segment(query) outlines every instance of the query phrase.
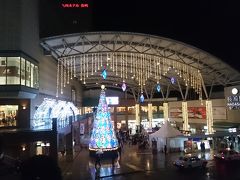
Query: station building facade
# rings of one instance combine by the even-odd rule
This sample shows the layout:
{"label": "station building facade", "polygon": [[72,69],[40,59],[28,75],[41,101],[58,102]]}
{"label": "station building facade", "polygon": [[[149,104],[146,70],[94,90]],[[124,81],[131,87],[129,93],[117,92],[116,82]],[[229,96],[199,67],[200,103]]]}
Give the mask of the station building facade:
{"label": "station building facade", "polygon": [[[14,129],[18,131],[25,130],[31,130],[31,121],[33,121],[34,114],[45,98],[56,99],[73,102],[79,109],[81,113],[92,112],[91,108],[98,104],[97,96],[95,96],[95,102],[91,104],[87,104],[88,95],[83,92],[83,87],[80,81],[74,78],[70,82],[68,86],[64,87],[64,94],[59,93],[56,98],[57,77],[56,73],[58,68],[56,58],[52,56],[41,47],[40,47],[38,14],[38,5],[37,1],[28,0],[14,1],[5,0],[0,2],[0,28],[0,37],[1,41],[0,46],[0,134],[2,134],[2,138],[8,137],[14,141],[18,135],[10,137],[8,130]],[[137,101],[131,96],[126,98],[124,93],[117,92],[114,96],[118,96],[120,99],[119,105],[109,105],[113,121],[115,128],[120,127],[127,129],[131,129],[136,132],[135,126],[138,118],[145,128],[159,126],[162,122],[166,118],[173,122],[180,130],[183,125],[181,111],[182,105],[178,98],[168,102],[168,113],[164,112],[164,105],[165,101],[152,101],[151,109],[146,101],[136,108]],[[221,98],[212,100],[213,108],[213,124],[219,122],[240,123],[239,100],[239,92],[233,95],[232,88],[240,89],[240,85],[231,85],[231,87],[226,87]],[[189,112],[188,116],[190,128],[193,133],[203,132],[206,121],[206,101],[188,101]],[[45,146],[48,142],[53,141],[51,131],[44,134],[36,135],[36,139],[30,138],[31,132],[29,135],[29,142],[45,139]],[[22,142],[18,142],[18,146],[23,147],[24,141],[22,137]],[[150,117],[153,121],[150,127],[148,121]],[[99,95],[100,89],[92,94]],[[35,151],[36,149],[29,149],[29,151]],[[90,128],[88,125],[89,130],[84,133],[89,133]],[[81,127],[79,122],[76,126]]]}

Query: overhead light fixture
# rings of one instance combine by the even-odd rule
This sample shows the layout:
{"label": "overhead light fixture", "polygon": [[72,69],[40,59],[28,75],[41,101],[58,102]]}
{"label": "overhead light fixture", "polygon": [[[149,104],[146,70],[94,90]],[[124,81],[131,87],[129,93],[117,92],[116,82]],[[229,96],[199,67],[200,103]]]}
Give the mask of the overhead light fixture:
{"label": "overhead light fixture", "polygon": [[157,92],[160,92],[161,88],[160,84],[158,82],[157,86],[156,90],[157,88]]}
{"label": "overhead light fixture", "polygon": [[141,93],[140,100],[141,103],[145,102],[144,101],[144,97],[143,93]]}
{"label": "overhead light fixture", "polygon": [[103,78],[104,79],[108,78],[107,77],[107,73],[106,69],[104,69],[101,74],[101,75]]}
{"label": "overhead light fixture", "polygon": [[126,84],[123,80],[122,89],[125,93],[126,88]]}
{"label": "overhead light fixture", "polygon": [[175,78],[174,77],[170,77],[172,78],[170,79],[172,84],[175,84]]}

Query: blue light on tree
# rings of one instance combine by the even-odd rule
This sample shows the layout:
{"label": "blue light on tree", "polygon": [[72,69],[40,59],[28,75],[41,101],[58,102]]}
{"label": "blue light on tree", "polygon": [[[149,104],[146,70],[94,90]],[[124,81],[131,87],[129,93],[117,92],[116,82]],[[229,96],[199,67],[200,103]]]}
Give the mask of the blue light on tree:
{"label": "blue light on tree", "polygon": [[140,97],[140,102],[143,103],[144,101],[144,95],[142,93]]}
{"label": "blue light on tree", "polygon": [[157,92],[160,92],[161,88],[160,84],[158,82],[157,86],[156,90],[157,88]]}
{"label": "blue light on tree", "polygon": [[171,83],[174,84],[175,84],[175,78],[173,77],[171,77]]}
{"label": "blue light on tree", "polygon": [[96,115],[94,119],[90,142],[89,143],[89,150],[91,150],[98,151],[96,150],[101,149],[104,151],[109,151],[116,150],[118,147],[118,142],[111,120],[110,112],[109,112],[105,94],[105,88],[106,87],[102,86],[101,94],[100,95],[99,102]]}
{"label": "blue light on tree", "polygon": [[103,78],[104,79],[108,78],[107,77],[107,72],[105,68],[104,69],[101,74],[101,75]]}

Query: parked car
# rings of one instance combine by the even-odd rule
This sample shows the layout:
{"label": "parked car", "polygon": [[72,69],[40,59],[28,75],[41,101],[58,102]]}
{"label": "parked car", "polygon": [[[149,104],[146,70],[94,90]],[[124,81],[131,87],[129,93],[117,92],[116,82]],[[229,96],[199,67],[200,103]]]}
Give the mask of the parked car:
{"label": "parked car", "polygon": [[186,168],[196,168],[198,167],[205,168],[207,164],[207,161],[203,159],[201,159],[196,156],[188,155],[190,156],[179,157],[179,159],[178,159],[174,161],[173,160],[173,165],[181,169]]}
{"label": "parked car", "polygon": [[239,161],[240,159],[240,153],[234,150],[226,149],[219,151],[218,153],[214,154],[214,158],[215,160],[228,161]]}

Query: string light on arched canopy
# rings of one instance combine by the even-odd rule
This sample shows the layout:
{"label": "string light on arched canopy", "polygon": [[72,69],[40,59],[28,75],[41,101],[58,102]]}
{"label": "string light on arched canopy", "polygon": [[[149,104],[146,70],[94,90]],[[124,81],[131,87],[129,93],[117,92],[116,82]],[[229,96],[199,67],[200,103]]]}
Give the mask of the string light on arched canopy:
{"label": "string light on arched canopy", "polygon": [[[143,92],[143,88],[148,80],[153,80],[157,84],[161,81],[163,77],[166,78],[166,76],[170,71],[174,73],[180,79],[182,79],[185,85],[191,87],[201,96],[202,94],[202,76],[199,69],[196,68],[179,61],[173,60],[163,56],[151,55],[140,53],[113,53],[115,52],[110,53],[98,52],[100,53],[84,54],[60,58],[58,59],[57,72],[57,92],[56,96],[58,96],[59,90],[62,95],[64,87],[68,84],[70,80],[74,78],[78,78],[84,84],[86,84],[86,81],[89,77],[98,75],[103,77],[104,79],[107,78],[106,73],[107,68],[109,73],[111,71],[115,76],[121,78],[126,84],[130,80],[134,80],[138,85],[141,92]],[[169,83],[174,84],[176,80],[172,76]]]}

